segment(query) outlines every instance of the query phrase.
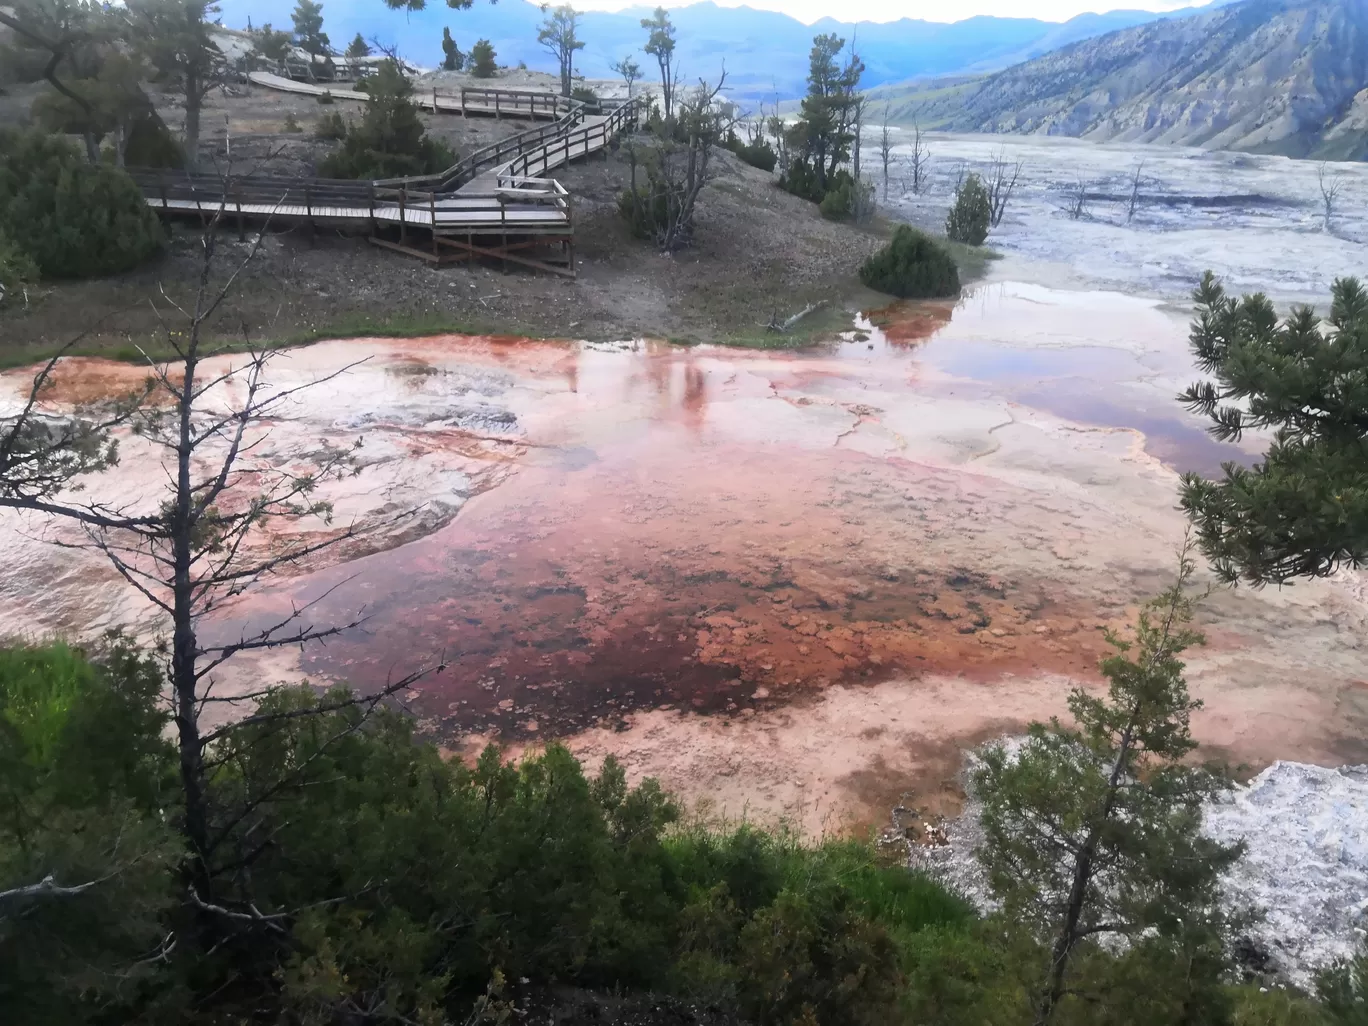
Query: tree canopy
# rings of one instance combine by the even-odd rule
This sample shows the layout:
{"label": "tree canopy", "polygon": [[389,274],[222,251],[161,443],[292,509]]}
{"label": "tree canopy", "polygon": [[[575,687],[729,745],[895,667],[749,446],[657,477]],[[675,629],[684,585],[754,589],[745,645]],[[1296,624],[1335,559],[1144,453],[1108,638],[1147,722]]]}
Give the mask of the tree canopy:
{"label": "tree canopy", "polygon": [[583,49],[586,43],[577,36],[579,13],[570,5],[562,5],[547,12],[538,32],[537,42],[558,61],[561,95],[569,97],[572,91],[573,68],[575,51]]}
{"label": "tree canopy", "polygon": [[134,182],[123,170],[104,163],[91,164],[64,138],[33,130],[22,132],[0,129],[0,231],[46,279],[98,277],[131,269],[159,254],[165,242],[165,232]]}
{"label": "tree canopy", "polygon": [[1183,476],[1182,506],[1196,527],[1200,547],[1222,579],[1260,585],[1331,574],[1341,566],[1360,567],[1368,558],[1368,293],[1357,278],[1336,280],[1328,320],[1323,323],[1309,307],[1298,307],[1282,321],[1265,295],[1232,298],[1209,271],[1194,294],[1198,309],[1190,343],[1199,368],[1214,379],[1193,385],[1180,398],[1190,409],[1212,420],[1211,435],[1222,441],[1238,441],[1250,430],[1272,431],[1272,442],[1262,460],[1249,468],[1230,462],[1215,482],[1190,473]]}
{"label": "tree canopy", "polygon": [[309,0],[298,0],[292,13],[293,37],[296,44],[311,55],[320,56],[329,54],[331,50],[329,37],[323,30],[322,4]]}
{"label": "tree canopy", "polygon": [[323,176],[336,178],[388,178],[436,173],[455,163],[455,155],[445,143],[428,135],[412,99],[413,87],[394,61],[387,60],[380,63],[376,74],[369,79],[365,112],[360,123],[348,128],[340,148],[322,160],[318,169]]}
{"label": "tree canopy", "polygon": [[854,190],[858,184],[842,166],[852,162],[861,100],[858,88],[865,66],[852,47],[843,64],[838,58],[846,48],[846,42],[835,33],[815,35],[810,55],[807,93],[802,100],[798,120],[787,129],[787,145],[794,155],[781,182],[787,190],[819,203],[832,191],[845,189]]}
{"label": "tree canopy", "polygon": [[676,31],[666,8],[657,7],[650,18],[641,19],[640,26],[648,31],[647,41],[643,48],[644,52],[656,59],[661,77],[663,114],[667,118],[673,117],[674,111],[678,71],[674,63],[674,53],[676,45]]}
{"label": "tree canopy", "polygon": [[1183,590],[1194,568],[1185,555],[1177,583],[1140,612],[1133,642],[1107,635],[1116,652],[1101,664],[1109,685],[1105,697],[1074,689],[1067,700],[1073,723],[1034,724],[1020,747],[990,746],[974,776],[975,790],[983,802],[981,859],[1007,919],[1028,930],[1051,952],[1032,1004],[1036,1026],[1053,1020],[1066,996],[1080,994],[1071,981],[1075,958],[1106,936],[1174,943],[1221,941],[1220,874],[1242,855],[1242,848],[1214,842],[1201,833],[1202,804],[1229,785],[1223,774],[1187,762],[1196,745],[1190,733],[1190,714],[1202,706],[1188,695],[1180,654],[1203,639],[1191,626],[1194,606]]}

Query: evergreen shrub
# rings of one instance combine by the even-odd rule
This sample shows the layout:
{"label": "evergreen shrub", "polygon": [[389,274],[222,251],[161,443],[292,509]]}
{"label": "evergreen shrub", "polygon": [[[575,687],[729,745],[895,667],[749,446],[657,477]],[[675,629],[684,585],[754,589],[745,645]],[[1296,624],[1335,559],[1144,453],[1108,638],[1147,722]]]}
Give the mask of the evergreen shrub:
{"label": "evergreen shrub", "polygon": [[989,193],[979,176],[971,173],[957,187],[954,202],[946,221],[946,235],[953,241],[974,246],[981,246],[986,239],[991,225],[992,209]]}
{"label": "evergreen shrub", "polygon": [[490,41],[486,39],[480,39],[473,46],[467,60],[467,64],[470,72],[475,78],[490,78],[494,76],[497,70],[496,53]]}
{"label": "evergreen shrub", "polygon": [[347,137],[348,125],[341,113],[336,111],[330,111],[323,114],[319,119],[315,127],[315,137],[321,140],[334,141],[341,141]]}
{"label": "evergreen shrub", "polygon": [[761,139],[746,143],[731,132],[726,143],[727,147],[741,160],[751,166],[767,172],[772,172],[777,163],[777,155],[769,143]]}
{"label": "evergreen shrub", "polygon": [[38,270],[31,258],[0,230],[0,304],[3,304],[6,298],[16,292],[24,283],[35,281],[38,276]]}
{"label": "evergreen shrub", "polygon": [[902,298],[939,298],[956,296],[961,289],[958,268],[949,253],[931,237],[907,225],[900,225],[888,244],[865,260],[858,272],[862,283],[874,290]]}
{"label": "evergreen shrub", "polygon": [[130,270],[157,255],[165,243],[165,232],[127,172],[103,163],[92,165],[67,140],[35,131],[0,131],[0,228],[17,248],[25,253],[44,278],[78,278],[102,276]]}
{"label": "evergreen shrub", "polygon": [[427,135],[417,109],[410,99],[414,87],[391,60],[380,64],[378,73],[370,78],[365,113],[360,123],[344,129],[343,144],[319,163],[319,174],[325,177],[345,179],[373,179],[437,173],[455,163],[454,152],[444,143]]}

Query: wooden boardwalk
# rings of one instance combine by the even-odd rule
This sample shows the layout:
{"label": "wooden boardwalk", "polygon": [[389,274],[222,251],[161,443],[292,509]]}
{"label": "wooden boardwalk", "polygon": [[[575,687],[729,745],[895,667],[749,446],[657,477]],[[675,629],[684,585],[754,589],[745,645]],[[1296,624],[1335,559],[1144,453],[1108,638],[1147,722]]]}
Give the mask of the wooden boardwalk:
{"label": "wooden boardwalk", "polygon": [[[623,103],[605,113],[588,113],[584,104],[557,95],[496,90],[463,90],[452,108],[442,94],[434,93],[430,106],[442,113],[493,114],[537,120],[555,115],[555,120],[479,149],[439,174],[369,182],[259,175],[237,177],[130,168],[151,207],[169,214],[217,217],[243,230],[246,222],[368,226],[373,243],[439,264],[482,256],[574,276],[573,215],[570,193],[557,181],[544,177],[549,171],[604,150],[619,133],[635,127],[641,109],[638,101]],[[365,95],[254,71],[250,77],[257,84],[290,92],[363,99]]]}
{"label": "wooden boardwalk", "polygon": [[[470,116],[484,116],[556,120],[582,106],[578,101],[555,94],[492,88],[461,88],[458,93],[443,92],[435,88],[415,91],[411,99],[421,107],[442,113]],[[248,80],[254,84],[279,91],[316,96],[330,95],[334,100],[365,101],[368,94],[351,88],[346,82],[338,86],[301,81],[268,72],[254,71],[248,73]]]}

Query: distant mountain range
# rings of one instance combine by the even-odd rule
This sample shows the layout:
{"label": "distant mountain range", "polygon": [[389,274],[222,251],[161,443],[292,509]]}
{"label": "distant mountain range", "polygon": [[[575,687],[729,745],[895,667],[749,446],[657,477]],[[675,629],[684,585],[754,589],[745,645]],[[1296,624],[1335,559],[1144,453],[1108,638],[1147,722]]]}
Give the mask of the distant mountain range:
{"label": "distant mountain range", "polygon": [[[857,36],[869,86],[934,76],[991,72],[1112,31],[1181,15],[1128,11],[1081,15],[1064,23],[1012,18],[976,17],[949,24],[906,19],[890,23],[857,25],[825,19],[810,26],[781,13],[702,2],[670,11],[678,32],[678,53],[686,80],[716,79],[725,60],[730,96],[744,100],[793,98],[803,93],[811,42],[816,33],[835,32],[848,40]],[[358,32],[396,46],[407,59],[434,67],[440,62],[442,27],[447,25],[463,51],[479,38],[491,39],[501,63],[554,71],[553,59],[536,43],[537,26],[543,17],[538,5],[519,0],[491,4],[479,0],[468,10],[452,10],[441,0],[429,0],[426,10],[409,14],[388,9],[381,0],[324,0],[325,28],[335,45],[344,46]],[[631,53],[646,69],[651,60],[639,51],[646,38],[639,21],[651,12],[645,6],[616,13],[584,12],[579,35],[587,42],[576,68],[590,78],[612,78],[611,63]],[[290,27],[289,0],[220,0],[222,22],[233,29],[270,22],[278,29]]]}
{"label": "distant mountain range", "polygon": [[1221,8],[1131,27],[1082,41],[990,75],[893,86],[875,91],[875,102],[888,101],[893,119],[954,131],[1058,134],[1092,139],[1172,143],[1333,159],[1368,159],[1368,0],[1248,0]]}

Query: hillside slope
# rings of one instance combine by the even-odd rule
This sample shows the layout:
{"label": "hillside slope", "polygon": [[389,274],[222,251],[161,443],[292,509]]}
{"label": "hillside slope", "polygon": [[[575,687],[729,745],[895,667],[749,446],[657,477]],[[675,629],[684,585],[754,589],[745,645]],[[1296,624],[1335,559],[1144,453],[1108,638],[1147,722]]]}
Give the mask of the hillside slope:
{"label": "hillside slope", "polygon": [[1368,158],[1368,0],[1250,0],[1180,19],[1152,22],[1074,44],[1000,72],[974,79],[889,88],[879,91],[897,119],[949,130],[1056,134],[1103,140],[1154,142],[1346,159]]}

